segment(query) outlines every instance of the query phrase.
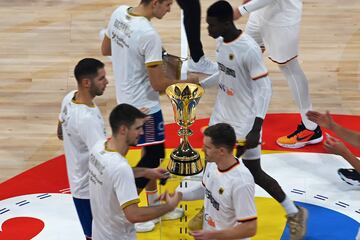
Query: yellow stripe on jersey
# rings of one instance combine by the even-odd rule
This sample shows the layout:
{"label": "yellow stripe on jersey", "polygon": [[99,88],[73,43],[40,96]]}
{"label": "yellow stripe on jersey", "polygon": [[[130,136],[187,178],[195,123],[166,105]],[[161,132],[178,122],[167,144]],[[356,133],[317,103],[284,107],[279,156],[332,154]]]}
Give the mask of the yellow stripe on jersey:
{"label": "yellow stripe on jersey", "polygon": [[269,74],[268,73],[267,71],[266,73],[264,73],[252,78],[252,80],[257,80],[261,78],[265,77]]}
{"label": "yellow stripe on jersey", "polygon": [[138,204],[140,202],[139,198],[135,199],[134,199],[124,203],[124,204],[121,205],[121,208],[124,209],[129,206],[134,204]]}
{"label": "yellow stripe on jersey", "polygon": [[152,67],[162,64],[162,61],[154,61],[156,62],[151,62],[145,63],[146,67]]}

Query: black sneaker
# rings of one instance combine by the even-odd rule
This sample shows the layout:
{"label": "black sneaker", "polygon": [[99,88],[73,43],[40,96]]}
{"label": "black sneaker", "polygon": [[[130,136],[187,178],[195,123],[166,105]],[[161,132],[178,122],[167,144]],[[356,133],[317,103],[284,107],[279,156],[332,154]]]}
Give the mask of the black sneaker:
{"label": "black sneaker", "polygon": [[303,123],[301,123],[294,132],[286,136],[279,137],[276,142],[280,146],[286,148],[301,148],[307,145],[312,144],[316,144],[322,142],[323,138],[322,132],[319,126],[314,130],[307,130]]}
{"label": "black sneaker", "polygon": [[360,174],[356,170],[351,168],[347,169],[341,168],[342,169],[338,169],[338,173],[341,179],[347,183],[351,185],[358,186],[360,186]]}

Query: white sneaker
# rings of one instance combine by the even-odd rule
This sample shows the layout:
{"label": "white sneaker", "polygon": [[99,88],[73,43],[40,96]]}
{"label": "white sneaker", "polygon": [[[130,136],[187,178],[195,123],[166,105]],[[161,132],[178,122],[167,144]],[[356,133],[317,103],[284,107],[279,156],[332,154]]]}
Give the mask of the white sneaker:
{"label": "white sneaker", "polygon": [[152,231],[155,227],[155,223],[152,221],[146,221],[148,222],[134,223],[136,232],[140,233],[143,232],[147,232]]}
{"label": "white sneaker", "polygon": [[[184,216],[184,210],[181,208],[175,208],[174,210],[162,216],[161,219],[163,221],[171,220],[175,220],[180,218]],[[156,224],[160,222],[160,218],[157,218],[153,220],[152,219],[153,223],[155,223]]]}
{"label": "white sneaker", "polygon": [[189,59],[188,64],[188,71],[191,72],[203,73],[206,74],[211,75],[217,72],[218,71],[218,67],[217,63],[212,61],[206,57],[204,56],[202,56],[199,60],[198,62],[195,62],[191,59]]}

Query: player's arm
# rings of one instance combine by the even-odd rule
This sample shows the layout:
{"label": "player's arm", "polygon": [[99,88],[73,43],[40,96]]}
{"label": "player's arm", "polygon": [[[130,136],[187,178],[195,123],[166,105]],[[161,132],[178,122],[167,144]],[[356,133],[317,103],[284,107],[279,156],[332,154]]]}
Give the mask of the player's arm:
{"label": "player's arm", "polygon": [[204,79],[199,82],[202,87],[205,88],[209,88],[217,84],[218,84],[219,80],[219,71],[210,76]]}
{"label": "player's arm", "polygon": [[58,120],[57,132],[57,136],[59,140],[63,140],[62,124],[60,121],[59,121]]}
{"label": "player's arm", "polygon": [[135,167],[134,166],[133,171],[135,178],[139,178],[144,177],[150,179],[160,179],[165,178],[168,172],[168,171],[162,168],[149,168]]}
{"label": "player's arm", "polygon": [[106,33],[102,42],[101,49],[101,51],[103,56],[111,56],[112,52],[111,51],[111,40],[107,35]]}
{"label": "player's arm", "polygon": [[257,221],[258,220],[254,219],[237,225],[233,227],[215,231],[205,231],[207,230],[194,231],[190,233],[195,239],[216,239],[221,240],[240,239],[247,238],[255,236],[257,229]]}
{"label": "player's arm", "polygon": [[245,15],[260,9],[268,5],[273,3],[276,0],[252,0],[250,1],[244,1],[244,3],[238,7],[235,7],[234,10],[234,18],[235,20]]}
{"label": "player's arm", "polygon": [[176,191],[180,194],[181,200],[186,201],[203,200],[205,196],[205,189],[201,182],[192,182],[191,185],[191,187],[186,188],[182,187],[185,185],[183,184],[176,189]]}
{"label": "player's arm", "polygon": [[147,221],[160,217],[165,214],[171,211],[176,207],[180,200],[180,195],[177,193],[171,195],[167,193],[164,200],[167,201],[163,204],[161,204],[156,206],[140,207],[135,203],[128,205],[124,205],[120,206],[122,207],[126,217],[131,223],[135,223]]}
{"label": "player's arm", "polygon": [[[140,52],[145,58],[145,64],[149,77],[150,83],[152,87],[155,91],[162,92],[169,86],[176,83],[179,83],[179,81],[172,79],[168,79],[163,72],[162,65],[162,45],[161,40],[159,36],[150,31],[143,34],[139,42],[139,46],[138,47]],[[191,77],[185,81],[180,81],[183,83],[194,83],[198,84],[198,77]]]}
{"label": "player's arm", "polygon": [[259,48],[252,48],[247,53],[245,62],[247,70],[249,71],[251,78],[251,84],[252,94],[255,106],[256,116],[254,121],[253,126],[246,138],[246,148],[252,148],[256,147],[259,143],[260,133],[262,128],[263,120],[265,117],[268,107],[270,103],[272,90],[271,87],[271,82],[268,76],[268,72],[266,68]]}
{"label": "player's arm", "polygon": [[186,80],[181,80],[181,81],[169,79],[165,76],[163,72],[161,63],[157,63],[156,65],[151,65],[147,66],[148,76],[149,74],[150,83],[153,89],[156,91],[162,92],[166,90],[167,87],[173,84],[178,83],[194,83],[198,85],[199,81],[198,77],[190,77]]}
{"label": "player's arm", "polygon": [[328,111],[324,114],[314,111],[308,111],[306,114],[309,119],[317,124],[322,127],[328,128],[330,130],[334,132],[341,138],[358,148],[360,148],[360,132],[356,132],[352,130],[346,128],[342,126],[335,122],[331,116],[329,111]]}

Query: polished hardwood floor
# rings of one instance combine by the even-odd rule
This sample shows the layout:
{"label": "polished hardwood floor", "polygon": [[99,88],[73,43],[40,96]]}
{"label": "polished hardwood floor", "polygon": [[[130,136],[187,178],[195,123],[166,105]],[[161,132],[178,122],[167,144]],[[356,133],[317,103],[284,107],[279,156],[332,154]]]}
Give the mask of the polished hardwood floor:
{"label": "polished hardwood floor", "polygon": [[[100,42],[97,34],[101,28],[105,27],[112,11],[120,4],[136,5],[138,1],[106,0],[4,0],[0,2],[0,182],[63,153],[62,144],[56,137],[57,118],[62,98],[69,91],[76,87],[72,71],[77,61],[85,57],[95,57],[105,62],[110,83],[104,95],[95,100],[106,118],[115,104],[114,83],[111,62],[100,54]],[[308,78],[314,109],[322,111],[329,110],[333,113],[360,115],[360,1],[356,0],[341,1],[337,0],[320,1],[304,0],[299,60]],[[296,112],[297,108],[293,102],[287,84],[276,65],[267,60],[267,64],[273,84],[273,95],[269,112]],[[171,53],[180,54],[180,10],[175,2],[171,11],[163,20],[153,20],[154,24],[160,33],[165,47]],[[202,0],[203,17],[202,24],[202,39],[206,55],[214,59],[215,41],[208,36],[204,17],[206,9],[213,1]],[[213,107],[215,89],[207,92],[202,99],[197,112],[199,118],[209,117]],[[173,122],[171,105],[165,95],[161,97],[166,123]],[[242,19],[237,22],[240,27],[244,27],[247,19]]]}

